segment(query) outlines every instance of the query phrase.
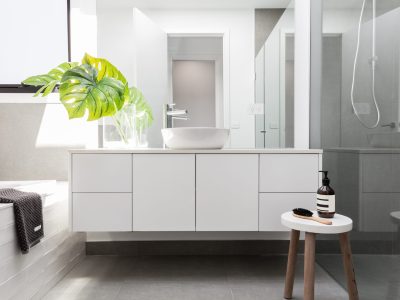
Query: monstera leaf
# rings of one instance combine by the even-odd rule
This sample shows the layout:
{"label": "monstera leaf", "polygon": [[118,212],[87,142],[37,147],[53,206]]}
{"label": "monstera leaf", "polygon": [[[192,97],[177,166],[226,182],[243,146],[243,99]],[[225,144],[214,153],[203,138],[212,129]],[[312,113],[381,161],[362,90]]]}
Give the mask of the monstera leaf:
{"label": "monstera leaf", "polygon": [[92,66],[88,64],[84,64],[65,72],[61,80],[60,93],[60,99],[67,111],[70,119],[83,117],[87,110],[88,114],[88,121],[95,120],[105,116],[111,116],[121,109],[125,102],[125,98],[128,90],[127,85],[117,79],[109,77],[100,77],[98,71]]}
{"label": "monstera leaf", "polygon": [[132,104],[134,104],[136,108],[138,122],[141,122],[141,120],[145,120],[145,123],[141,123],[140,125],[144,127],[148,127],[152,124],[153,120],[153,116],[151,107],[150,106],[146,101],[143,95],[140,90],[135,87],[130,87],[129,90],[129,97],[127,101],[127,103]]}
{"label": "monstera leaf", "polygon": [[46,96],[52,92],[57,84],[59,84],[61,80],[64,73],[69,70],[79,65],[79,63],[75,62],[65,62],[50,70],[47,74],[32,76],[24,80],[22,83],[26,85],[35,86],[42,86],[34,95],[36,98],[41,92],[43,97]]}
{"label": "monstera leaf", "polygon": [[96,58],[86,53],[82,60],[82,64],[86,64],[90,65],[98,71],[97,78],[99,81],[105,77],[115,78],[115,79],[119,80],[124,84],[128,83],[127,82],[127,81],[123,74],[112,64],[107,60],[103,58]]}

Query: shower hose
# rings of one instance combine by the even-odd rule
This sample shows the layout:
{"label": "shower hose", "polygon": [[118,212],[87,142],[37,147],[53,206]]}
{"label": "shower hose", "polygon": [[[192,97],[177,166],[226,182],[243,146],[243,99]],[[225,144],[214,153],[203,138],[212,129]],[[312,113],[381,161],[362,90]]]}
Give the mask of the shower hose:
{"label": "shower hose", "polygon": [[372,129],[378,127],[380,120],[380,110],[377,101],[375,91],[375,72],[376,62],[377,58],[375,52],[375,45],[376,7],[376,0],[373,0],[372,29],[372,47],[371,70],[371,78],[372,76],[371,89],[373,102],[377,113],[377,117],[376,121],[373,125],[369,125],[362,120],[358,111],[355,105],[354,96],[355,75],[357,67],[357,63],[359,54],[360,43],[360,39],[362,20],[365,10],[366,0],[363,0],[361,11],[358,24],[357,41],[356,49],[355,54],[353,66],[352,80],[351,89],[351,102],[354,113],[363,126],[367,128]]}

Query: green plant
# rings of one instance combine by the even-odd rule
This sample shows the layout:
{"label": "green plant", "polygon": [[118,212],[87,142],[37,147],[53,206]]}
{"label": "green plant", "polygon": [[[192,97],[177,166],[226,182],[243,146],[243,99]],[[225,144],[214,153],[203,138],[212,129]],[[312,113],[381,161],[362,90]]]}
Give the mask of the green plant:
{"label": "green plant", "polygon": [[110,77],[99,77],[96,69],[87,64],[83,64],[65,72],[62,78],[60,89],[60,99],[67,111],[70,118],[82,118],[88,110],[88,120],[97,120],[102,117],[107,116],[112,116],[124,106],[127,86],[117,79]]}
{"label": "green plant", "polygon": [[135,87],[130,87],[129,90],[129,97],[128,102],[135,105],[136,109],[137,121],[144,120],[143,123],[137,124],[137,126],[141,126],[145,128],[151,125],[153,121],[152,109],[151,108],[145,99],[141,91]]}
{"label": "green plant", "polygon": [[54,89],[60,82],[64,73],[69,70],[79,65],[79,63],[75,62],[66,62],[59,65],[51,70],[46,74],[33,76],[29,77],[22,82],[24,85],[37,86],[35,87],[41,86],[41,88],[36,92],[34,96],[38,96],[42,92],[42,96],[46,96],[51,93]]}
{"label": "green plant", "polygon": [[[42,95],[46,96],[53,91],[56,86],[59,86],[60,96],[60,100],[66,109],[70,119],[83,117],[87,114],[87,121],[97,120],[103,117],[109,116],[113,116],[117,127],[123,119],[122,113],[133,113],[129,110],[123,108],[129,105],[134,105],[136,114],[136,127],[141,129],[151,126],[153,120],[152,109],[146,101],[142,93],[135,87],[129,87],[128,83],[124,75],[112,64],[107,60],[103,58],[98,58],[85,54],[81,63],[75,62],[66,62],[61,64],[46,74],[33,76],[26,79],[21,83],[26,85],[41,86],[34,96]],[[121,130],[121,139],[125,140]]]}

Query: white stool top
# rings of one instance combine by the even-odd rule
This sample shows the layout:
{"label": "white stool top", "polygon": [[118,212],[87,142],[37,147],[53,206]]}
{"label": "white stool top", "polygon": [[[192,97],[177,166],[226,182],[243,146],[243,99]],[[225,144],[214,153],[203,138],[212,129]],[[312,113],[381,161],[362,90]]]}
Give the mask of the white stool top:
{"label": "white stool top", "polygon": [[[293,212],[289,211],[281,215],[281,224],[289,228],[300,231],[313,233],[328,234],[337,234],[351,231],[353,223],[351,219],[345,216],[336,213],[333,219],[328,219],[332,221],[332,225],[326,225],[310,220],[303,219],[293,216]],[[318,216],[318,212],[313,211],[314,216]]]}

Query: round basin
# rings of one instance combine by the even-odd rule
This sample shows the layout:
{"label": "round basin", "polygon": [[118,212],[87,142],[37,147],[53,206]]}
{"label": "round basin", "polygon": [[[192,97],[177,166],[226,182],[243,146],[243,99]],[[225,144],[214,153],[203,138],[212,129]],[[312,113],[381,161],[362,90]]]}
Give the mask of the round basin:
{"label": "round basin", "polygon": [[181,127],[179,128],[166,128],[161,130],[164,142],[167,147],[171,149],[222,149],[229,136],[229,129],[224,129],[208,127]]}

